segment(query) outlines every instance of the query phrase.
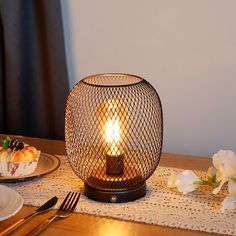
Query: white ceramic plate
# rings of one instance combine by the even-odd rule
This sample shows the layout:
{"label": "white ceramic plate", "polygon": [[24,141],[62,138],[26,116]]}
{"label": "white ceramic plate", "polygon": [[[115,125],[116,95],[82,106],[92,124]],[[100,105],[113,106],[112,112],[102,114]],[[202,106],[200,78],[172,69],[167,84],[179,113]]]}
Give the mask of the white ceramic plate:
{"label": "white ceramic plate", "polygon": [[39,159],[36,170],[31,174],[23,176],[17,177],[5,177],[1,176],[0,178],[0,182],[20,182],[32,179],[52,172],[56,170],[60,165],[60,160],[55,156],[51,154],[43,153],[41,153]]}
{"label": "white ceramic plate", "polygon": [[22,208],[23,204],[23,199],[18,192],[10,188],[3,185],[0,185],[0,221],[2,221],[14,215]]}

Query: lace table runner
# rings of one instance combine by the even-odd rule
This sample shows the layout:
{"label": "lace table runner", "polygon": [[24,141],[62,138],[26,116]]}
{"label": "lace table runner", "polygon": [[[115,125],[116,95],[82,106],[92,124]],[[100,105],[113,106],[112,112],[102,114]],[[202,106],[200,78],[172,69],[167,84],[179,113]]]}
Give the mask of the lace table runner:
{"label": "lace table runner", "polygon": [[[180,172],[182,169],[159,167],[157,169],[147,182],[147,193],[145,197],[133,202],[112,204],[113,203],[100,203],[89,199],[83,195],[80,200],[76,210],[77,212],[110,217],[133,221],[179,228],[232,235],[236,235],[236,210],[224,212],[220,210],[220,205],[224,198],[226,193],[222,192],[217,195],[213,195],[211,187],[203,187],[195,191],[184,196],[175,190],[167,188],[166,184],[168,176],[175,172]],[[58,196],[59,200],[56,209],[69,191],[83,191],[83,183],[73,172],[67,160],[66,156],[59,156],[61,163],[60,168],[50,174],[26,182],[10,184],[4,184],[13,188],[19,192],[24,199],[24,204],[28,205],[39,206],[53,196]],[[197,174],[204,175],[202,171],[196,171]]]}

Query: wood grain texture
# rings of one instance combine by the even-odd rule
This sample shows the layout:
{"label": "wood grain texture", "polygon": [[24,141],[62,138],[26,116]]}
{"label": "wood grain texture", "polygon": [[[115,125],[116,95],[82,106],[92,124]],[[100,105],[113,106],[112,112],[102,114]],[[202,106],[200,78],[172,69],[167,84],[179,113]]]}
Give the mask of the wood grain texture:
{"label": "wood grain texture", "polygon": [[[184,236],[188,235],[199,236],[205,236],[210,235],[209,233],[179,229],[167,227],[131,222],[108,218],[76,213],[67,219],[58,221],[54,223],[40,235],[59,235],[102,236],[146,236],[144,235],[153,236],[159,235],[168,236]],[[209,158],[163,153],[161,158],[160,165],[165,166],[188,169],[193,169],[206,170],[211,164],[211,159]],[[33,145],[44,152],[58,154],[66,154],[65,147],[65,143],[62,141],[49,140],[45,139],[31,138],[18,136],[17,138],[22,140],[31,145]],[[25,235],[44,219],[52,215],[55,211],[50,211],[50,212],[43,214],[32,219],[11,235]],[[37,208],[29,206],[24,206],[21,211],[14,216],[0,223],[0,231],[1,231]],[[0,140],[5,136],[0,134]],[[219,234],[210,234],[214,236]]]}

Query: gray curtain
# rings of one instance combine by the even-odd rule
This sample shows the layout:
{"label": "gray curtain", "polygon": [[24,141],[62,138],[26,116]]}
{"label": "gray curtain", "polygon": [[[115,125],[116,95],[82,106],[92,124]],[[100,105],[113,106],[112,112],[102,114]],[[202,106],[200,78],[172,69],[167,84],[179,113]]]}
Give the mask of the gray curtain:
{"label": "gray curtain", "polygon": [[58,139],[64,139],[64,112],[66,100],[69,90],[65,54],[61,9],[59,0],[0,0],[0,133],[25,135],[28,136]]}

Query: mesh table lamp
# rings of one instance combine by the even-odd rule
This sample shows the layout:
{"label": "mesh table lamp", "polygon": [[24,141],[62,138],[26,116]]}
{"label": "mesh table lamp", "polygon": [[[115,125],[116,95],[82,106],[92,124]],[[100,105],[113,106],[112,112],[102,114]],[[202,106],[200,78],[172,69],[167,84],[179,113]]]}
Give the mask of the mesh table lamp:
{"label": "mesh table lamp", "polygon": [[69,94],[66,107],[65,124],[65,132],[66,148],[70,164],[73,170],[84,183],[84,194],[91,199],[104,202],[125,202],[134,200],[145,196],[146,192],[146,185],[145,181],[150,177],[155,170],[159,162],[161,154],[163,135],[163,122],[161,102],[157,93],[153,87],[146,81],[140,77],[126,74],[102,74],[87,77],[76,84]]}

